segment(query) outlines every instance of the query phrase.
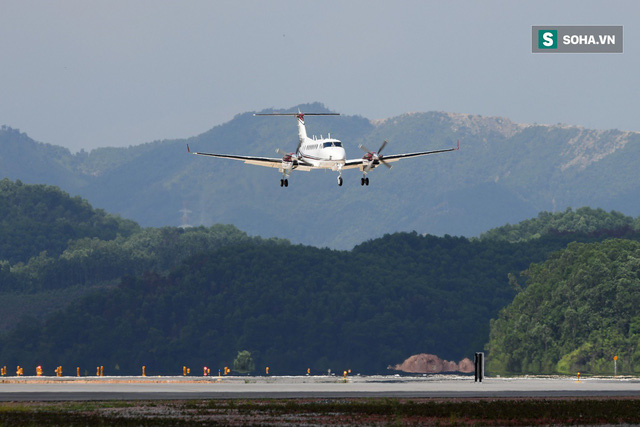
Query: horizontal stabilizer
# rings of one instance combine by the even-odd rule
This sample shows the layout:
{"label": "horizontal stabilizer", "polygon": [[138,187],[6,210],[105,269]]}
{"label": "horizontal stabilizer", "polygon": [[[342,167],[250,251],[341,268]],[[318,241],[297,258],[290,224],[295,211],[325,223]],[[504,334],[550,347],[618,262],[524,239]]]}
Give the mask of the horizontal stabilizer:
{"label": "horizontal stabilizer", "polygon": [[254,113],[254,116],[301,116],[299,115],[306,116],[337,116],[341,114],[339,113]]}

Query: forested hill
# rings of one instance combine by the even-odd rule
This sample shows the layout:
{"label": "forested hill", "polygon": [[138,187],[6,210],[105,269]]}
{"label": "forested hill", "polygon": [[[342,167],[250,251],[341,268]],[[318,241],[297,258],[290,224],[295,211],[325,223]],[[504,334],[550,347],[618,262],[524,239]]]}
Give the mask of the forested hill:
{"label": "forested hill", "polygon": [[[38,248],[26,262],[0,261],[0,332],[0,364],[28,366],[79,366],[87,370],[103,364],[109,373],[136,374],[144,364],[150,373],[178,373],[183,365],[229,367],[239,350],[250,350],[258,367],[270,366],[273,373],[325,372],[353,369],[357,372],[384,372],[387,367],[417,353],[432,353],[449,360],[460,360],[483,348],[489,337],[489,324],[522,288],[519,272],[575,241],[589,242],[607,239],[610,225],[635,222],[615,212],[581,209],[552,215],[554,224],[591,222],[595,215],[604,229],[557,233],[542,220],[526,229],[537,237],[513,240],[395,233],[361,243],[349,252],[291,244],[287,240],[252,237],[232,226],[140,228],[134,224],[92,209],[86,201],[71,197],[55,188],[2,181],[2,186],[7,222],[21,216],[35,222],[21,231],[22,241],[7,240],[18,249],[29,242]],[[51,233],[51,240],[38,241],[45,224],[56,230],[59,222],[66,233]],[[639,239],[633,229],[626,234],[627,239]]]}
{"label": "forested hill", "polygon": [[[336,172],[293,172],[288,189],[279,188],[279,173],[269,168],[254,167],[234,161],[190,156],[186,151],[187,142],[196,151],[243,154],[274,157],[277,148],[291,152],[297,145],[296,121],[288,117],[255,117],[248,111],[198,136],[182,140],[165,140],[124,148],[104,148],[72,154],[66,149],[32,141],[23,133],[6,127],[0,131],[0,171],[4,176],[26,182],[59,185],[64,191],[87,198],[93,205],[134,220],[144,226],[175,226],[184,223],[183,212],[191,211],[185,221],[195,226],[229,222],[252,235],[275,236],[314,246],[348,249],[367,239],[396,231],[417,231],[424,234],[476,236],[492,228],[534,217],[541,211],[563,211],[569,206],[592,206],[618,210],[628,215],[640,216],[640,174],[636,174],[640,156],[640,133],[613,130],[601,131],[563,125],[517,124],[506,118],[440,112],[412,113],[381,120],[370,120],[356,116],[322,117],[310,116],[306,122],[309,135],[328,134],[343,141],[349,159],[363,156],[358,143],[375,150],[386,139],[385,155],[453,147],[460,140],[460,151],[397,162],[391,171],[381,167],[370,174],[371,186],[360,187],[360,171],[344,171],[345,186],[336,186]],[[317,103],[296,106],[285,110],[266,110],[262,112],[306,111],[329,112],[329,108]]]}
{"label": "forested hill", "polygon": [[12,263],[25,262],[44,251],[53,256],[59,256],[66,248],[69,241],[84,238],[95,238],[107,241],[122,236],[126,237],[139,230],[138,225],[131,221],[108,214],[102,210],[94,210],[87,201],[77,197],[72,198],[56,187],[41,185],[25,185],[19,181],[15,182],[3,178],[0,182],[0,260],[6,260]]}
{"label": "forested hill", "polygon": [[613,358],[617,356],[618,373],[638,373],[640,367],[640,244],[635,241],[613,239],[604,242],[587,244],[574,243],[542,264],[532,265],[527,272],[527,286],[499,316],[491,325],[491,331],[487,369],[494,373],[555,373],[574,374],[578,372],[594,374],[614,374]]}
{"label": "forested hill", "polygon": [[144,364],[148,373],[178,373],[183,365],[217,367],[230,366],[238,351],[250,350],[260,371],[269,365],[273,374],[303,373],[310,367],[313,373],[349,369],[363,373],[383,373],[388,365],[400,362],[412,354],[429,352],[454,361],[470,356],[488,341],[489,320],[516,295],[516,288],[506,279],[527,267],[531,261],[542,262],[547,254],[567,246],[567,236],[544,237],[531,242],[472,241],[459,237],[420,236],[414,233],[395,233],[362,245],[349,252],[261,241],[236,244],[191,257],[168,274],[147,273],[123,278],[118,286],[78,300],[65,310],[52,315],[45,322],[25,321],[0,340],[0,360],[7,364],[92,367],[103,364],[109,373],[136,374]]}
{"label": "forested hill", "polygon": [[515,292],[508,284],[507,275],[525,269],[531,260],[542,261],[547,251],[562,248],[563,242],[510,243],[469,241],[465,238],[422,236],[412,233],[400,233],[387,236],[351,252],[259,241],[237,244],[197,255],[184,262],[167,275],[151,273],[123,278],[117,287],[79,300],[43,322],[24,322],[0,341],[0,361],[7,364],[92,367],[103,364],[109,373],[137,374],[143,364],[149,373],[178,373],[182,366],[229,367],[239,350],[250,350],[261,372],[268,365],[274,374],[304,373],[310,367],[314,373],[349,369],[363,373],[382,373],[388,365],[398,363],[414,353],[429,352],[451,360],[459,360],[482,348],[488,337],[489,320],[512,299]]}
{"label": "forested hill", "polygon": [[93,208],[87,201],[78,197],[71,197],[57,187],[25,184],[4,179],[0,183],[0,299],[4,303],[0,314],[0,331],[11,329],[24,317],[44,318],[52,312],[63,308],[70,302],[90,292],[114,285],[124,275],[139,275],[146,271],[167,272],[190,256],[237,243],[258,240],[230,225],[216,225],[209,227],[178,228],[174,227],[142,228],[135,223]]}
{"label": "forested hill", "polygon": [[493,229],[481,234],[480,239],[490,239],[517,242],[540,238],[541,236],[553,234],[569,234],[587,236],[598,236],[621,237],[633,235],[640,230],[640,217],[634,219],[615,211],[607,212],[602,209],[595,209],[586,207],[575,210],[568,208],[562,212],[542,212],[535,218],[522,221],[514,225],[507,224]]}

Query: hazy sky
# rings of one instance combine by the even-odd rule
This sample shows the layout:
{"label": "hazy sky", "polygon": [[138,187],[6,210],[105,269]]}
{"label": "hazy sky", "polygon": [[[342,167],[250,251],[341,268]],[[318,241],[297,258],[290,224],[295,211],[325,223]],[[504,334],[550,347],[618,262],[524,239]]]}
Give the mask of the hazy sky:
{"label": "hazy sky", "polygon": [[[340,113],[378,119],[415,111],[441,111],[504,116],[518,122],[567,123],[602,129],[615,128],[640,131],[640,2],[636,1],[282,1],[104,1],[0,0],[0,122],[29,134],[33,139],[73,149],[134,145],[159,139],[195,136],[244,112],[271,108],[287,108],[297,104],[318,101]],[[531,25],[624,25],[624,54],[531,54]]]}

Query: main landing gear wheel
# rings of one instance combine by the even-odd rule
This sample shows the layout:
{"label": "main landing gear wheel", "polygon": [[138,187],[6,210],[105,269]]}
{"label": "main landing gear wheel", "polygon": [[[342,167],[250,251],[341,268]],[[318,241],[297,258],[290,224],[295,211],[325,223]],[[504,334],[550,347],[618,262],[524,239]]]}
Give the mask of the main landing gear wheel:
{"label": "main landing gear wheel", "polygon": [[343,181],[342,177],[338,177],[338,185],[341,186],[343,185]]}

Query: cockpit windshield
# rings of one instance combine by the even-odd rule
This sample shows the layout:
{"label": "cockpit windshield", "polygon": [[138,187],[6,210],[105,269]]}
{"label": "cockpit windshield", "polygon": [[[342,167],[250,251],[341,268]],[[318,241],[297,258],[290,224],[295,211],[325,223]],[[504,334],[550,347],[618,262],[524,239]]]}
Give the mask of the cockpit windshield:
{"label": "cockpit windshield", "polygon": [[335,142],[327,142],[323,143],[323,148],[332,147],[332,146],[337,147],[342,147],[342,146],[341,142],[337,141]]}

